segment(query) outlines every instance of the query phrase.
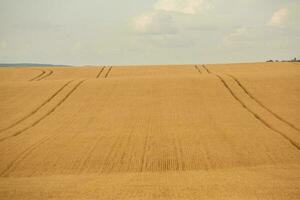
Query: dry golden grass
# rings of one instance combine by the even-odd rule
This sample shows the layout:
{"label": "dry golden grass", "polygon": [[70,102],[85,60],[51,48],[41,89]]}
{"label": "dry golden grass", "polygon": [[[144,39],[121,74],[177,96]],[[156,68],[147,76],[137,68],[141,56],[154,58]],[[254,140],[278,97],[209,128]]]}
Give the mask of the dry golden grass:
{"label": "dry golden grass", "polygon": [[250,64],[164,66],[117,66],[75,68],[70,67],[36,68],[0,68],[0,199],[164,199],[300,199],[300,66],[292,63],[254,63]]}

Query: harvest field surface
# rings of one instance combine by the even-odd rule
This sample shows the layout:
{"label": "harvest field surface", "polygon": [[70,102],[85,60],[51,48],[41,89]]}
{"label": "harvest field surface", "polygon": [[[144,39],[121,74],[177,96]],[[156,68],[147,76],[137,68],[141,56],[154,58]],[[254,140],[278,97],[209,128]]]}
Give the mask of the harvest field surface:
{"label": "harvest field surface", "polygon": [[72,200],[95,199],[145,200],[240,199],[300,199],[300,67],[299,63],[280,62],[276,63],[265,63],[201,65],[135,66],[43,67],[0,67],[0,199],[31,199]]}

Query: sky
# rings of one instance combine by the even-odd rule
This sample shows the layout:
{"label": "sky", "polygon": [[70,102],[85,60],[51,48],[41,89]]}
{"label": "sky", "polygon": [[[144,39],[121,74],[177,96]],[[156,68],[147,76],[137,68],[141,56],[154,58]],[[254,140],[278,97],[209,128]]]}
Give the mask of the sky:
{"label": "sky", "polygon": [[167,64],[218,63],[249,62],[264,61],[270,59],[291,59],[300,55],[300,0],[169,0],[128,0],[124,1],[118,0],[31,0],[0,0],[0,63],[40,63],[78,65],[114,65]]}

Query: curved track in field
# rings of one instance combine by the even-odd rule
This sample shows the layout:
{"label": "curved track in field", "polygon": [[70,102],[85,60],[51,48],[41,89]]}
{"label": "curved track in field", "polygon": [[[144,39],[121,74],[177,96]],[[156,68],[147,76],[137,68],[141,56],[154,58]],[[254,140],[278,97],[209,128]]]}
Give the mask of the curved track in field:
{"label": "curved track in field", "polygon": [[242,85],[240,81],[234,76],[229,74],[226,74],[229,76],[235,81],[246,94],[247,95],[252,99],[258,104],[270,113],[275,117],[281,121],[285,123],[292,128],[299,132],[300,132],[300,129],[296,127],[296,126],[284,119],[280,116],[274,112],[266,106],[260,101],[256,98],[246,89],[244,85]]}
{"label": "curved track in field", "polygon": [[50,76],[54,73],[53,70],[49,69],[46,71],[48,71],[47,74],[35,80],[38,81],[42,80]]}
{"label": "curved track in field", "polygon": [[40,81],[50,76],[54,73],[53,70],[49,69],[44,70],[40,69],[38,69],[42,72],[40,74],[33,78],[28,81]]}
{"label": "curved track in field", "polygon": [[1,142],[11,138],[19,135],[23,133],[31,128],[32,128],[38,124],[55,111],[62,103],[66,101],[69,96],[86,80],[83,80],[78,83],[69,91],[65,97],[61,100],[49,111],[44,115],[34,122],[31,125],[24,128],[23,129],[16,132],[11,135],[1,138],[0,141]]}
{"label": "curved track in field", "polygon": [[46,72],[45,70],[38,70],[42,72],[41,73],[33,78],[28,81],[34,81],[42,77]]}
{"label": "curved track in field", "polygon": [[[8,175],[8,173],[16,164],[20,162],[24,159],[33,151],[39,146],[41,145],[50,139],[53,135],[50,136],[45,138],[30,146],[24,151],[21,153],[9,164],[7,166],[0,174],[0,176],[4,177]],[[79,82],[67,93],[67,94],[64,98],[55,105],[52,109],[31,125],[16,133],[12,136],[5,138],[7,139],[17,136],[35,126],[51,114],[61,105],[68,99],[68,97],[78,89],[80,85],[84,83],[87,80],[83,80]]]}
{"label": "curved track in field", "polygon": [[255,112],[251,109],[240,99],[237,96],[226,82],[220,75],[216,75],[222,83],[226,89],[227,89],[234,99],[238,101],[242,107],[248,111],[250,113],[258,120],[268,128],[275,132],[279,134],[287,140],[295,147],[299,150],[300,150],[300,146],[297,144],[290,138],[285,134],[276,128],[271,126],[270,124],[263,119]]}
{"label": "curved track in field", "polygon": [[63,89],[69,85],[72,81],[69,81],[60,88],[45,101],[35,109],[33,111],[26,115],[22,118],[5,128],[1,129],[0,128],[0,133],[12,128],[19,124],[25,120],[29,118],[36,113],[47,104],[60,93]]}
{"label": "curved track in field", "polygon": [[[296,148],[300,151],[300,145],[298,144],[283,132],[272,126],[257,113],[250,108],[237,96],[229,85],[222,76],[213,73],[204,65],[202,65],[203,69],[205,70],[207,74],[213,74],[221,81],[223,85],[235,100],[239,102],[239,104],[253,116],[268,128],[275,132],[279,134],[287,140]],[[227,74],[239,87],[244,93],[246,95],[254,101],[262,108],[269,112],[272,116],[284,123],[298,132],[299,132],[300,129],[298,128],[275,113],[268,108],[253,96],[241,83],[238,79],[231,75]],[[199,72],[198,68],[195,65],[195,69]]]}

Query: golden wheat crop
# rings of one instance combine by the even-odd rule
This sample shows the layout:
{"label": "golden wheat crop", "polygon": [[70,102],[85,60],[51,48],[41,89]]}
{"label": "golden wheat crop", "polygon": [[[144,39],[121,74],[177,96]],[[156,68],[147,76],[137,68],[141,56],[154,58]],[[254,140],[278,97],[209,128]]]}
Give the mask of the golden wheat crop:
{"label": "golden wheat crop", "polygon": [[166,199],[170,200],[199,199],[300,199],[300,66],[293,63],[252,63],[246,64],[156,66],[109,66],[87,67],[17,68],[0,68],[0,199],[123,199]]}

